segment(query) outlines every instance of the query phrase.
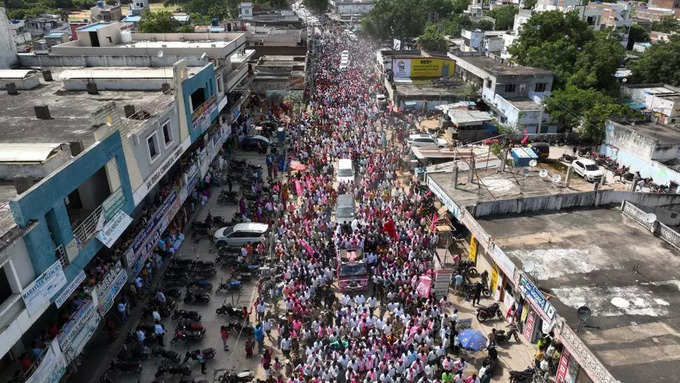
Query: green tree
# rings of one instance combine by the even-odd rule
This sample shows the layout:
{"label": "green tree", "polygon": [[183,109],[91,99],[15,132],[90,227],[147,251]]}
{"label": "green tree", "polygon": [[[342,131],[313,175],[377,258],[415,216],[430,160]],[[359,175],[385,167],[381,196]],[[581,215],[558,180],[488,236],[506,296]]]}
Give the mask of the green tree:
{"label": "green tree", "polygon": [[424,31],[424,27],[427,17],[426,12],[420,0],[378,0],[373,8],[363,20],[363,29],[371,36],[377,39],[387,39],[413,37],[421,35]]}
{"label": "green tree", "polygon": [[464,10],[466,10],[471,2],[470,0],[452,0],[452,9],[451,11],[452,15],[457,15],[463,13]]}
{"label": "green tree", "polygon": [[668,33],[675,32],[680,32],[680,22],[672,17],[665,17],[658,21],[652,22],[651,29],[653,31]]}
{"label": "green tree", "polygon": [[488,13],[489,16],[495,19],[495,30],[506,30],[511,29],[514,23],[514,16],[518,13],[519,9],[513,5],[509,5],[495,8]]}
{"label": "green tree", "polygon": [[617,39],[608,37],[606,32],[599,32],[595,39],[586,43],[580,51],[574,65],[575,70],[567,80],[568,84],[583,88],[593,88],[601,90],[611,94],[616,94],[619,85],[614,76],[617,69],[623,65],[625,54],[625,50]]}
{"label": "green tree", "polygon": [[483,31],[490,31],[494,30],[494,23],[488,20],[481,20],[478,22],[473,24],[473,28],[475,28],[479,29]]}
{"label": "green tree", "polygon": [[678,86],[680,85],[680,35],[672,35],[669,42],[657,42],[651,45],[642,55],[639,60],[632,61],[628,66],[634,72],[631,81],[635,83],[666,83]]}
{"label": "green tree", "polygon": [[446,51],[446,41],[443,34],[439,30],[439,26],[431,24],[426,27],[424,33],[418,37],[423,49],[430,51],[435,51],[442,52]]}
{"label": "green tree", "polygon": [[305,6],[311,9],[316,12],[320,13],[324,13],[328,10],[329,4],[328,0],[303,0]]}
{"label": "green tree", "polygon": [[649,33],[645,28],[638,24],[632,24],[629,31],[629,36],[627,46],[628,50],[632,49],[634,44],[640,42],[645,42],[649,41]]}
{"label": "green tree", "polygon": [[464,14],[456,14],[444,23],[445,33],[454,37],[459,37],[461,34],[461,30],[464,29],[471,28],[474,24],[468,16]]}
{"label": "green tree", "polygon": [[523,9],[531,9],[536,5],[537,1],[538,0],[525,0],[522,5]]}
{"label": "green tree", "polygon": [[546,110],[554,121],[564,128],[571,129],[580,127],[581,137],[598,143],[604,135],[604,123],[607,119],[634,115],[634,113],[628,106],[617,104],[613,98],[601,92],[591,88],[583,89],[573,86],[568,86],[564,89],[553,91],[550,97],[546,99]]}
{"label": "green tree", "polygon": [[179,28],[179,24],[173,17],[172,13],[165,11],[152,12],[149,10],[145,10],[139,24],[139,31],[145,33],[173,33]]}

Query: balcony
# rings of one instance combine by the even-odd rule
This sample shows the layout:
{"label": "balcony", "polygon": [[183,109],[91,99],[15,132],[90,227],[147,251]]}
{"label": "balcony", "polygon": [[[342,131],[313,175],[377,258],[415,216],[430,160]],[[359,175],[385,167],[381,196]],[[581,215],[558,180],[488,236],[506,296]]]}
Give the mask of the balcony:
{"label": "balcony", "polygon": [[80,221],[78,225],[73,228],[73,236],[82,244],[86,243],[96,235],[105,221],[113,217],[113,215],[125,204],[125,197],[121,188],[119,188],[103,201],[103,203],[96,207],[87,217]]}
{"label": "balcony", "polygon": [[247,62],[240,65],[232,70],[227,76],[225,83],[225,90],[227,93],[233,90],[248,74],[248,66]]}

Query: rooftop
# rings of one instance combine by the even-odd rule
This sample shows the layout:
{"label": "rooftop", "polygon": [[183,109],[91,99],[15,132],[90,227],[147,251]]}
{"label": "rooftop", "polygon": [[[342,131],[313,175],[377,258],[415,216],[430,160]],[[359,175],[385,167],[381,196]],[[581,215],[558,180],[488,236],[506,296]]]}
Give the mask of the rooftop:
{"label": "rooftop", "polygon": [[[60,143],[78,141],[95,131],[91,125],[90,114],[110,102],[115,102],[121,109],[124,104],[138,105],[151,103],[163,95],[160,91],[100,91],[95,95],[89,94],[85,91],[70,91],[64,90],[62,81],[45,82],[41,80],[40,86],[30,90],[20,90],[18,95],[9,95],[5,92],[0,94],[0,125],[5,128],[0,135],[0,142],[7,143]],[[36,117],[34,106],[48,105],[51,119],[40,119]],[[172,94],[165,96],[171,98]]]}
{"label": "rooftop", "polygon": [[468,93],[468,88],[466,84],[462,82],[453,81],[441,84],[436,84],[430,80],[426,82],[411,82],[395,82],[394,84],[396,93],[404,97],[432,96],[453,97],[459,96]]}
{"label": "rooftop", "polygon": [[507,99],[507,101],[520,111],[541,111],[542,108],[541,105],[528,98],[523,99]]}
{"label": "rooftop", "polygon": [[467,56],[463,57],[456,57],[456,61],[463,61],[475,66],[495,76],[524,76],[547,75],[552,75],[551,71],[539,68],[517,65],[510,65],[485,56]]}
{"label": "rooftop", "polygon": [[638,123],[640,122],[632,123],[622,123],[611,121],[612,125],[617,128],[632,130],[643,136],[653,139],[663,144],[680,144],[680,129],[665,125],[650,122]]}
{"label": "rooftop", "polygon": [[93,32],[97,31],[103,27],[107,26],[111,24],[110,22],[98,22],[89,25],[77,28],[77,31],[88,32]]}
{"label": "rooftop", "polygon": [[[586,191],[593,191],[594,185],[585,181],[579,177],[571,177],[569,189],[559,186],[551,181],[550,177],[539,177],[540,168],[526,168],[527,174],[523,174],[524,170],[511,172],[509,165],[503,173],[495,169],[479,169],[472,183],[468,183],[468,172],[460,171],[456,188],[453,184],[453,176],[452,172],[431,173],[427,175],[461,208],[473,206],[480,202],[562,194],[576,193]],[[561,174],[562,181],[566,174]],[[608,186],[602,186],[602,190]]]}
{"label": "rooftop", "polygon": [[457,126],[462,126],[479,125],[494,120],[490,113],[482,111],[476,110],[470,110],[466,108],[453,108],[448,110],[448,115],[450,118],[452,123]]}
{"label": "rooftop", "polygon": [[600,208],[511,216],[478,218],[478,222],[499,245],[512,261],[535,280],[537,287],[551,296],[550,302],[573,329],[578,327],[577,308],[586,304],[592,311],[592,316],[578,335],[612,374],[622,382],[659,382],[676,380],[677,366],[680,361],[680,280],[677,271],[680,267],[680,258],[675,250],[615,208]]}

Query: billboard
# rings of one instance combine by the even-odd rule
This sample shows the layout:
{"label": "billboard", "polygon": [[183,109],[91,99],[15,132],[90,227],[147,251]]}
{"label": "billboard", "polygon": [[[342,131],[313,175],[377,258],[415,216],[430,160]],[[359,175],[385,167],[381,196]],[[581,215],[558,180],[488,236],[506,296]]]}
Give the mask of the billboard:
{"label": "billboard", "polygon": [[395,58],[393,61],[393,71],[395,79],[426,78],[430,78],[449,77],[453,75],[455,64],[453,60],[445,58],[427,58]]}

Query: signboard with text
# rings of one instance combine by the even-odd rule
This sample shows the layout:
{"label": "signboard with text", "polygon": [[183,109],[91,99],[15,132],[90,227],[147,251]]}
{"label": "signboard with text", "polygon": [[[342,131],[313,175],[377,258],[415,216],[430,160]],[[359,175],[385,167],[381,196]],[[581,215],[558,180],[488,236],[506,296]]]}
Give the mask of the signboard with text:
{"label": "signboard with text", "polygon": [[113,217],[104,224],[102,229],[97,234],[97,239],[103,243],[106,247],[111,248],[115,242],[133,220],[131,217],[121,210],[120,210],[114,214]]}
{"label": "signboard with text", "polygon": [[100,315],[104,316],[109,311],[113,304],[117,295],[123,288],[127,280],[127,274],[125,270],[121,268],[112,270],[106,275],[105,280],[99,283],[96,288],[99,307],[98,308]]}
{"label": "signboard with text", "polygon": [[519,284],[519,288],[522,293],[531,303],[536,309],[541,316],[550,321],[555,317],[555,310],[543,293],[526,277],[524,275],[520,275]]}
{"label": "signboard with text", "polygon": [[41,307],[49,304],[51,298],[61,290],[66,285],[67,280],[63,270],[61,262],[58,260],[46,270],[37,278],[23,290],[22,295],[26,308],[30,315],[38,314]]}
{"label": "signboard with text", "polygon": [[57,308],[60,308],[86,278],[85,271],[81,270],[68,285],[64,288],[62,290],[56,298],[54,302]]}
{"label": "signboard with text", "polygon": [[42,359],[38,366],[25,383],[59,383],[66,370],[67,364],[62,353],[57,339],[53,339],[49,346],[42,355]]}
{"label": "signboard with text", "polygon": [[447,58],[437,58],[426,57],[422,58],[394,58],[392,68],[395,79],[430,78],[450,77],[454,74],[455,62]]}
{"label": "signboard with text", "polygon": [[83,303],[76,312],[72,315],[70,319],[62,328],[57,338],[61,349],[67,362],[73,361],[81,352],[94,333],[99,323],[100,317],[97,311],[96,304],[92,301],[88,300]]}

